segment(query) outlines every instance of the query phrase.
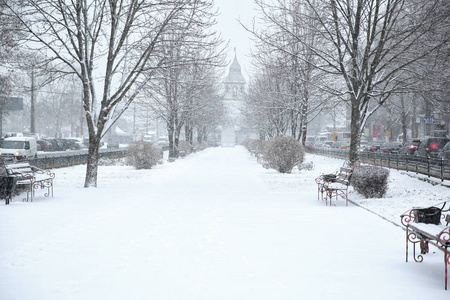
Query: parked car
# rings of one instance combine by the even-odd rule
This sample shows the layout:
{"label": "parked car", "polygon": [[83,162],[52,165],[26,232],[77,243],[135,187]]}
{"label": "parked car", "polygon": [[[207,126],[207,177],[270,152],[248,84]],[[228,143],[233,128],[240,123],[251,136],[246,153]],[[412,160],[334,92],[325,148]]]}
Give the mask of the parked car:
{"label": "parked car", "polygon": [[53,151],[53,145],[49,141],[40,139],[41,140],[37,140],[37,145],[38,151]]}
{"label": "parked car", "polygon": [[327,141],[325,142],[324,143],[324,147],[331,148],[333,147],[334,142],[332,141]]}
{"label": "parked car", "polygon": [[417,154],[418,156],[435,158],[438,156],[440,150],[444,148],[444,147],[450,140],[449,138],[441,138],[434,137],[432,138],[428,138],[422,141],[422,143],[418,146],[417,150]]}
{"label": "parked car", "polygon": [[447,142],[443,148],[442,148],[437,157],[441,159],[450,159],[450,142]]}
{"label": "parked car", "polygon": [[74,150],[80,150],[81,148],[81,146],[78,140],[72,139],[65,139],[65,140],[69,147],[69,149]]}
{"label": "parked car", "polygon": [[407,140],[399,150],[399,154],[402,155],[406,155],[406,154],[410,155],[414,155],[416,152],[418,147],[422,141],[421,139],[410,139],[412,140]]}
{"label": "parked car", "polygon": [[306,136],[305,145],[308,146],[314,146],[315,142],[315,137],[313,136]]}
{"label": "parked car", "polygon": [[109,141],[108,141],[107,145],[107,149],[119,149],[119,142],[116,140],[111,140]]}
{"label": "parked car", "polygon": [[71,148],[69,147],[71,146],[69,141],[65,139],[56,139],[62,146],[62,151],[65,151]]}
{"label": "parked car", "polygon": [[169,150],[169,144],[168,137],[160,137],[158,138],[157,147],[158,147],[164,151]]}
{"label": "parked car", "polygon": [[385,143],[384,143],[380,146],[378,151],[385,153],[397,154],[402,146],[403,145],[399,142],[387,142]]}
{"label": "parked car", "polygon": [[325,144],[324,143],[326,142],[322,141],[317,141],[317,139],[314,145],[316,147],[324,147]]}
{"label": "parked car", "polygon": [[341,141],[337,141],[333,144],[332,148],[341,149],[348,149],[347,145],[345,145],[347,144]]}
{"label": "parked car", "polygon": [[368,144],[365,149],[367,149],[364,151],[371,152],[377,152],[382,144],[381,142],[372,142],[368,143]]}
{"label": "parked car", "polygon": [[359,147],[360,151],[364,151],[364,148],[365,150],[368,146],[368,141],[366,140],[361,140],[360,143]]}
{"label": "parked car", "polygon": [[63,144],[56,139],[51,138],[48,138],[44,140],[47,141],[52,144],[53,150],[51,151],[63,151]]}

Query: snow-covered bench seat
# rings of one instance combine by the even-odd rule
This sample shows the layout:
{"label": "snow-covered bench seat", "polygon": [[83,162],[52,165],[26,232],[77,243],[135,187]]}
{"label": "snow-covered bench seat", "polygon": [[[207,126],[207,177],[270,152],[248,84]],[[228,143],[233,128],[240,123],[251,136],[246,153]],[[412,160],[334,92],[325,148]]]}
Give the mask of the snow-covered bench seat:
{"label": "snow-covered bench seat", "polygon": [[323,201],[323,193],[327,194],[325,198],[326,202],[326,205],[328,205],[328,200],[331,207],[332,203],[332,199],[334,198],[337,200],[339,195],[346,200],[346,205],[348,205],[348,187],[349,187],[354,165],[352,165],[349,161],[345,161],[343,166],[340,168],[339,173],[335,174],[324,174],[315,179],[318,186],[318,201],[320,198],[320,194]]}
{"label": "snow-covered bench seat", "polygon": [[[429,243],[433,244],[435,247],[444,252],[445,276],[445,289],[447,289],[447,280],[448,266],[450,263],[450,255],[448,251],[450,246],[450,228],[449,224],[450,220],[450,215],[445,213],[450,212],[450,202],[440,202],[430,207],[420,208],[413,208],[401,215],[401,222],[406,228],[406,262],[408,261],[409,249],[409,243],[413,243],[413,257],[416,262],[423,262],[423,255],[429,253]],[[421,250],[421,254],[416,254],[416,244],[419,244]]]}
{"label": "snow-covered bench seat", "polygon": [[43,195],[47,197],[51,195],[53,198],[53,181],[55,174],[48,170],[41,169],[37,167],[31,165],[26,161],[22,161],[18,162],[14,162],[8,163],[4,165],[6,169],[8,176],[16,177],[16,186],[20,188],[24,186],[27,192],[27,197],[22,200],[25,201],[32,201],[35,194],[35,189],[42,189],[46,188],[47,192]]}

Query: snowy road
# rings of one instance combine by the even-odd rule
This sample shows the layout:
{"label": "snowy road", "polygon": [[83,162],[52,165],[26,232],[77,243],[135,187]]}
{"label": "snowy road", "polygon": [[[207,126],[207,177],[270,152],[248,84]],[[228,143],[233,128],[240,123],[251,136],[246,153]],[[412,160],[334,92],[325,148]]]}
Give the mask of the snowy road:
{"label": "snowy road", "polygon": [[14,202],[8,206],[0,205],[0,224],[2,231],[0,238],[0,300],[101,299],[151,299],[155,300],[178,299],[243,299],[248,300],[277,299],[398,299],[449,298],[450,292],[444,291],[442,253],[431,253],[422,264],[405,263],[404,234],[403,230],[360,208],[340,202],[336,207],[327,207],[318,201],[314,178],[325,170],[336,169],[342,162],[338,160],[313,157],[316,169],[293,174],[278,174],[272,170],[264,170],[242,147],[208,149],[172,163],[158,166],[152,170],[134,170],[130,167],[120,166],[101,167],[98,189],[83,189],[84,167],[80,166],[56,170],[55,198],[36,197],[33,203]]}

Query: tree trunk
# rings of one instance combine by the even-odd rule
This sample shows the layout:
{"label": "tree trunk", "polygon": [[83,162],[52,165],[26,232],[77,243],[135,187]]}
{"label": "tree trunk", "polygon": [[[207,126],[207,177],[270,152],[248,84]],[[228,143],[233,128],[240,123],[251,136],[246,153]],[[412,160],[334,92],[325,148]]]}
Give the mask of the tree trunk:
{"label": "tree trunk", "polygon": [[171,117],[167,123],[167,127],[169,143],[169,158],[174,158],[176,157],[176,153],[174,139],[175,134],[174,133],[175,129],[174,128],[174,124],[172,120],[172,118]]}
{"label": "tree trunk", "polygon": [[402,94],[400,95],[401,105],[401,116],[402,134],[403,138],[402,143],[405,143],[408,137],[407,136],[407,115],[405,109],[406,111],[404,100],[404,95]]}
{"label": "tree trunk", "polygon": [[84,187],[86,188],[91,187],[97,187],[98,162],[98,156],[100,145],[100,139],[97,139],[95,135],[94,134],[90,134],[89,139],[88,157],[87,162],[87,167]]}
{"label": "tree trunk", "polygon": [[411,124],[412,134],[412,138],[417,138],[419,137],[418,133],[419,134],[418,124],[416,123],[417,113],[417,107],[415,99],[413,99],[412,102],[413,107]]}
{"label": "tree trunk", "polygon": [[351,163],[356,163],[359,159],[359,152],[360,136],[361,118],[361,114],[358,103],[361,102],[357,99],[352,96],[351,103],[351,122],[350,126],[351,138],[349,154],[349,159]]}

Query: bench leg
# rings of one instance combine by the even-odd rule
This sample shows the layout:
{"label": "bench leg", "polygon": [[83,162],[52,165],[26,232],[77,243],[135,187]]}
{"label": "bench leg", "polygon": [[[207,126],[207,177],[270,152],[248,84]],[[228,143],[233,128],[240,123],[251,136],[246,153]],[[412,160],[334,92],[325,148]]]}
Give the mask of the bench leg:
{"label": "bench leg", "polygon": [[444,255],[445,271],[445,290],[447,290],[448,273],[448,266],[450,263],[450,254],[448,252],[448,247],[445,247]]}
{"label": "bench leg", "polygon": [[408,229],[406,232],[406,261],[408,261],[408,242],[412,243],[413,245],[413,257],[416,262],[421,262],[423,261],[423,257],[421,254],[417,255],[415,250],[416,248],[416,244],[418,243],[422,243],[422,239],[418,238],[416,233],[414,232],[410,232]]}
{"label": "bench leg", "polygon": [[409,248],[408,250],[409,240],[409,230],[407,226],[406,231],[406,262],[408,262],[408,252]]}

